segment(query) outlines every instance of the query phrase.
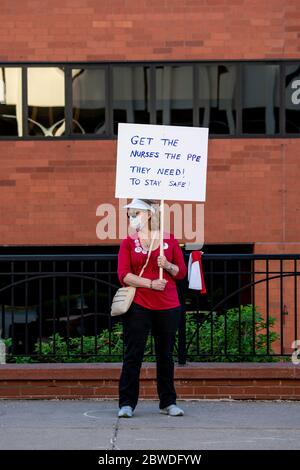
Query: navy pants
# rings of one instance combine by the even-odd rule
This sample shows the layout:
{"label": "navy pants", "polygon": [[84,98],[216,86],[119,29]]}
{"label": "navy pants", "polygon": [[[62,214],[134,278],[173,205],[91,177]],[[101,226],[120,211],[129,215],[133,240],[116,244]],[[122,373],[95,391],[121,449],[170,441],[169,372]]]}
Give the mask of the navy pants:
{"label": "navy pants", "polygon": [[133,302],[130,308],[122,317],[124,330],[125,355],[119,385],[119,407],[129,405],[134,409],[137,405],[139,393],[139,383],[140,371],[143,359],[145,347],[150,330],[151,330],[154,338],[155,350],[157,366],[157,390],[159,398],[159,407],[164,408],[172,404],[176,404],[176,393],[174,385],[174,364],[172,355],[173,351],[176,333],[179,326],[181,314],[181,307],[165,310],[150,310],[134,303]]}

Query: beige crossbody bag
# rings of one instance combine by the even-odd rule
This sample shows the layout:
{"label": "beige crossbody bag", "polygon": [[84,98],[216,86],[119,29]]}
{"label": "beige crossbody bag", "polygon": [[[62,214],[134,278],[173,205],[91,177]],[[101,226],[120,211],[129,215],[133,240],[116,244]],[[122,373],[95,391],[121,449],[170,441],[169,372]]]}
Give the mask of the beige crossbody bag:
{"label": "beige crossbody bag", "polygon": [[[112,301],[111,310],[111,316],[116,316],[124,314],[128,311],[133,300],[136,292],[136,287],[130,286],[122,287],[118,289]],[[141,277],[148,263],[152,249],[154,241],[154,237],[153,236],[150,246],[147,258],[145,263],[138,276]]]}

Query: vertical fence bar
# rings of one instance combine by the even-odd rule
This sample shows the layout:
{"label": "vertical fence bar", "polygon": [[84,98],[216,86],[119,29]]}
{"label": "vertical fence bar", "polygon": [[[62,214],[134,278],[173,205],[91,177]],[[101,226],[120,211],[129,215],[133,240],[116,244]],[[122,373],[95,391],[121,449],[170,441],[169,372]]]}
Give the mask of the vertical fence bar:
{"label": "vertical fence bar", "polygon": [[294,263],[294,340],[298,340],[298,327],[297,323],[298,309],[298,305],[297,282],[298,277],[297,276],[297,261],[295,258]]}
{"label": "vertical fence bar", "polygon": [[67,344],[67,356],[69,359],[70,355],[70,261],[67,261],[67,336],[66,340]]}
{"label": "vertical fence bar", "polygon": [[11,264],[11,282],[12,286],[11,291],[11,305],[12,309],[11,324],[12,346],[12,354],[14,354],[16,349],[15,340],[15,331],[14,316],[15,296],[14,294],[15,290],[14,281],[15,283],[14,268],[14,261],[12,261]]}
{"label": "vertical fence bar", "polygon": [[256,312],[255,301],[256,303],[255,296],[255,290],[256,286],[255,281],[255,273],[256,275],[255,266],[255,260],[251,260],[252,280],[252,351],[253,355],[256,355]]}
{"label": "vertical fence bar", "polygon": [[83,356],[84,352],[84,328],[83,309],[84,296],[83,295],[83,271],[84,263],[82,260],[80,263],[80,270],[81,274],[80,281],[80,309],[81,313],[80,322],[81,327],[80,325],[81,332],[80,330],[81,338],[81,356]]}
{"label": "vertical fence bar", "polygon": [[211,325],[210,332],[210,354],[213,355],[214,353],[214,333],[213,329],[214,321],[214,314],[213,310],[214,306],[214,277],[213,264],[213,260],[210,260],[210,321]]}
{"label": "vertical fence bar", "polygon": [[281,355],[283,354],[284,346],[284,321],[283,302],[283,263],[281,258],[280,260],[280,319],[281,339]]}
{"label": "vertical fence bar", "polygon": [[6,335],[5,331],[6,331],[5,313],[5,309],[3,301],[2,302],[2,329],[0,337],[4,339],[6,339]]}
{"label": "vertical fence bar", "polygon": [[[39,302],[38,300],[39,308],[39,353],[41,356],[42,352],[42,279],[39,277]],[[43,262],[39,261],[39,276],[42,274],[42,263]]]}
{"label": "vertical fence bar", "polygon": [[28,347],[28,261],[25,261],[25,355],[27,355],[29,354]]}
{"label": "vertical fence bar", "polygon": [[[239,312],[238,325],[238,344],[239,354],[241,354],[241,296],[240,292],[241,286],[241,262],[242,261],[238,260],[238,308]],[[246,317],[245,320],[246,322]]]}
{"label": "vertical fence bar", "polygon": [[[224,310],[224,349],[225,357],[227,354],[227,346],[228,348],[227,339],[227,300],[225,301]],[[228,287],[227,280],[227,260],[224,260],[224,293],[225,299],[227,296],[227,291]]]}
{"label": "vertical fence bar", "polygon": [[181,315],[178,334],[178,364],[181,365],[185,365],[186,363],[186,357],[187,353],[186,348],[186,309],[185,305],[181,305]]}
{"label": "vertical fence bar", "polygon": [[[53,354],[55,357],[56,351],[56,279],[55,274],[52,279],[52,313],[53,319],[52,317],[53,329]],[[56,271],[56,263],[54,260],[52,263],[53,275]]]}
{"label": "vertical fence bar", "polygon": [[200,327],[200,316],[199,297],[200,296],[196,295],[196,302],[197,316],[196,329],[197,327],[196,334],[196,346],[197,355],[201,354],[200,353],[200,337],[199,333]]}
{"label": "vertical fence bar", "polygon": [[[96,357],[97,355],[97,345],[98,325],[98,287],[97,278],[98,266],[98,262],[97,259],[94,263],[95,280],[94,283],[94,353]],[[110,290],[110,285],[109,288]]]}
{"label": "vertical fence bar", "polygon": [[[108,299],[109,303],[109,308],[110,308],[112,300],[111,291],[111,280],[112,264],[110,259],[108,262],[108,271],[109,293]],[[111,356],[111,342],[112,324],[112,318],[109,311],[108,319],[109,331],[109,356]]]}
{"label": "vertical fence bar", "polygon": [[[179,325],[178,334],[178,364],[181,365],[185,365],[187,360],[187,345],[186,340],[187,342],[186,333],[186,304],[187,294],[185,291],[184,293],[180,292],[179,298],[181,311],[180,321]],[[185,288],[187,289],[187,284],[185,284]],[[183,252],[184,256],[185,256],[186,252]]]}
{"label": "vertical fence bar", "polygon": [[269,297],[269,261],[270,260],[266,259],[266,326],[267,330],[266,335],[267,333],[267,355],[271,354],[270,353],[270,324]]}

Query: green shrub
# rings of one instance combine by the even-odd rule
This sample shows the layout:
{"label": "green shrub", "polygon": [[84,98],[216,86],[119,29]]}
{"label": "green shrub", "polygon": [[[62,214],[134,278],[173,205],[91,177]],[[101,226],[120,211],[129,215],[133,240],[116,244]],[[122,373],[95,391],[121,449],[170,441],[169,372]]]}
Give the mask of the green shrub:
{"label": "green shrub", "polygon": [[49,337],[47,341],[42,341],[41,348],[39,343],[35,343],[35,351],[41,362],[68,362],[117,362],[122,360],[123,346],[122,333],[121,324],[116,324],[112,329],[110,335],[108,329],[103,330],[101,334],[96,336],[86,336],[70,338],[68,340],[57,334]]}
{"label": "green shrub", "polygon": [[[255,361],[253,362],[276,360],[276,357],[265,356],[268,352],[267,343],[266,324],[261,313],[257,309],[251,305],[240,306],[240,315],[238,308],[229,309],[223,314],[218,314],[214,312],[207,318],[202,323],[199,327],[199,349],[197,349],[196,331],[197,329],[197,321],[195,317],[190,318],[187,322],[187,336],[188,360],[227,361]],[[276,320],[270,316],[269,321],[269,354],[273,354],[272,345],[280,336],[272,330]]]}
{"label": "green shrub", "polygon": [[[201,317],[200,324],[196,314],[186,316],[187,361],[251,361],[255,362],[279,360],[275,357],[267,356],[267,343],[266,324],[261,313],[251,305],[247,305],[240,308],[240,326],[239,322],[239,308],[234,308],[226,311],[226,315],[214,313],[208,317]],[[97,337],[91,336],[75,337],[68,340],[58,334],[51,336],[45,341],[35,343],[35,355],[31,357],[27,356],[15,356],[11,359],[18,363],[33,362],[121,362],[123,358],[122,324],[118,321],[111,330],[105,329]],[[155,361],[153,342],[149,335],[145,350],[144,361],[151,362]],[[269,318],[269,353],[272,354],[272,344],[277,340],[279,335],[272,330],[276,320]],[[227,346],[225,350],[225,322],[227,334]],[[255,354],[253,350],[253,332],[255,336]],[[11,346],[11,339],[5,340],[8,347]],[[254,332],[253,329],[253,315],[254,317]],[[197,328],[199,340],[198,348]]]}
{"label": "green shrub", "polygon": [[[121,362],[123,358],[123,346],[122,327],[121,323],[117,323],[112,329],[110,334],[108,329],[103,330],[101,334],[97,336],[85,336],[66,339],[57,334],[49,337],[47,341],[43,341],[40,349],[40,344],[36,343],[35,348],[35,352],[41,362],[69,362]],[[151,349],[151,338],[149,337],[146,345],[145,360],[155,360],[147,355]]]}

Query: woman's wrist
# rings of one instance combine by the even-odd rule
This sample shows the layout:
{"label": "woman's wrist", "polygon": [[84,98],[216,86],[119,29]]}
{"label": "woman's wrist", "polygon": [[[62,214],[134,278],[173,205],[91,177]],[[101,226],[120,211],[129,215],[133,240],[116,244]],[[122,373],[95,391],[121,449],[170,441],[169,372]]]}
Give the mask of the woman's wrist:
{"label": "woman's wrist", "polygon": [[170,262],[167,268],[167,270],[171,275],[176,276],[179,270],[178,266],[174,264],[173,264]]}
{"label": "woman's wrist", "polygon": [[172,272],[174,268],[174,266],[170,261],[169,264],[167,268],[168,271]]}

